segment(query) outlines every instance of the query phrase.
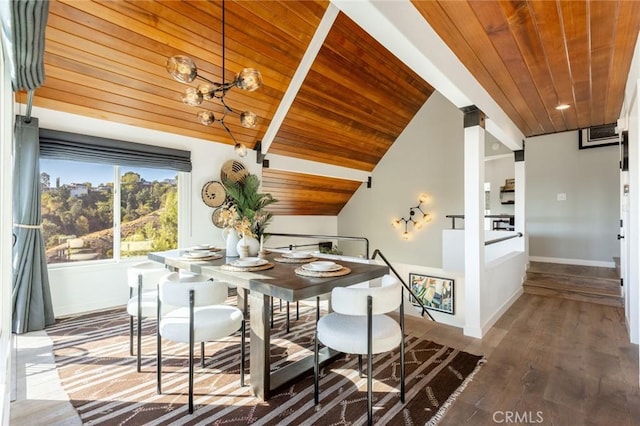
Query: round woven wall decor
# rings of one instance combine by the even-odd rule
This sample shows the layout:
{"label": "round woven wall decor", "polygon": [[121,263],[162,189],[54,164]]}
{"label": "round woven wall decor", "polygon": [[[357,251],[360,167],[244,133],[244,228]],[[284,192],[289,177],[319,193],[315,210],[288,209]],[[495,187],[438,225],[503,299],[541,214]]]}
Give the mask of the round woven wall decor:
{"label": "round woven wall decor", "polygon": [[201,196],[203,201],[207,206],[212,207],[218,207],[223,204],[226,198],[226,192],[224,186],[220,182],[216,181],[208,181],[203,187],[201,192]]}
{"label": "round woven wall decor", "polygon": [[211,220],[212,220],[213,225],[217,227],[218,228],[224,228],[224,224],[221,219],[222,208],[217,208],[212,214]]}
{"label": "round woven wall decor", "polygon": [[223,164],[220,174],[221,181],[230,181],[235,183],[243,181],[249,173],[245,166],[242,162],[235,160],[229,160]]}

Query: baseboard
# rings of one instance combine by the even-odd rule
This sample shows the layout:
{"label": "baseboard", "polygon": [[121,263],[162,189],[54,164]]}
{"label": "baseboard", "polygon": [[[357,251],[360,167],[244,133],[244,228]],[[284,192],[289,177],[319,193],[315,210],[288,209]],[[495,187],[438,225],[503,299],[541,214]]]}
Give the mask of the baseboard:
{"label": "baseboard", "polygon": [[486,321],[481,330],[482,336],[484,336],[502,316],[524,292],[523,288],[521,287],[508,299],[507,299],[503,305]]}
{"label": "baseboard", "polygon": [[614,268],[616,264],[612,261],[610,262],[602,261],[597,261],[580,259],[558,258],[552,257],[548,257],[530,256],[529,259],[530,261],[551,263],[564,264],[583,266],[603,267],[608,268]]}

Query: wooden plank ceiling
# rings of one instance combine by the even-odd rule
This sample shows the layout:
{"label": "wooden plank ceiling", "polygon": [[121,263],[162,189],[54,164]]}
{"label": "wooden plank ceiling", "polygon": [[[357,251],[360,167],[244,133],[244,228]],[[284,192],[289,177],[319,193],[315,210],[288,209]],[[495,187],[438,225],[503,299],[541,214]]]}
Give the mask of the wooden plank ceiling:
{"label": "wooden plank ceiling", "polygon": [[[617,122],[621,110],[625,86],[640,25],[640,2],[623,0],[589,1],[508,1],[426,1],[412,0],[413,4],[461,61],[526,136],[561,132]],[[562,112],[555,108],[562,103],[570,107]]]}
{"label": "wooden plank ceiling", "polygon": [[[624,86],[640,24],[640,2],[619,0],[605,1],[413,1],[414,6],[527,137],[615,122],[621,110]],[[93,1],[51,0],[45,48],[45,84],[35,92],[34,105],[232,145],[233,141],[218,123],[206,128],[196,121],[197,108],[182,105],[179,97],[186,86],[172,80],[164,68],[168,57],[179,54],[193,58],[203,76],[214,81],[222,81],[221,1]],[[267,152],[371,172],[434,89],[343,14],[339,13]],[[260,117],[256,129],[243,129],[233,113],[224,120],[237,140],[251,147],[262,139],[328,6],[328,1],[226,1],[225,75],[228,82],[244,67],[258,68],[265,83],[255,93],[232,89],[225,99],[237,111],[251,110]],[[263,190],[277,194],[276,214],[338,214],[360,183],[264,169]],[[220,116],[222,107],[208,101],[207,107]],[[572,106],[562,113],[554,108],[561,102]]]}

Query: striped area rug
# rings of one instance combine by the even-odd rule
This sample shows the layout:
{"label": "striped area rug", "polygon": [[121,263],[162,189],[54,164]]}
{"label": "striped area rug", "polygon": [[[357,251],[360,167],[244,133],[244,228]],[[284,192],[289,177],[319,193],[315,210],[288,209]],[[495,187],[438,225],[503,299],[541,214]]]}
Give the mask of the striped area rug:
{"label": "striped area rug", "polygon": [[[143,361],[141,374],[136,372],[135,358],[129,355],[128,316],[123,308],[89,314],[61,320],[46,330],[54,343],[54,355],[63,386],[85,424],[108,425],[329,425],[358,425],[366,423],[366,379],[358,377],[357,357],[345,355],[322,369],[320,405],[313,405],[313,379],[312,374],[281,390],[266,403],[252,396],[248,387],[239,388],[239,334],[224,341],[207,343],[205,369],[199,367],[199,349],[196,349],[195,389],[194,393],[195,411],[189,416],[187,409],[187,345],[163,341],[163,395],[156,394],[155,321],[143,320]],[[435,424],[482,363],[482,357],[413,337],[406,339],[406,403],[399,402],[399,385],[398,352],[374,357],[374,423],[380,425],[406,425]],[[315,308],[301,306],[300,320],[296,321],[293,313],[291,332],[285,333],[284,316],[276,310],[276,321],[272,337],[272,368],[277,369],[298,358],[312,354]],[[246,381],[248,382],[248,355]]]}

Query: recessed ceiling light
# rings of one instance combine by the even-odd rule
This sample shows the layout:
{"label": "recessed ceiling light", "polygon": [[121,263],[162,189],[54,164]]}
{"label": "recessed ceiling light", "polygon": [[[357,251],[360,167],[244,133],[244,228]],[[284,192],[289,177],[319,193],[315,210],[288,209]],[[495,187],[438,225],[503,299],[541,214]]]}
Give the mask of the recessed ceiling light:
{"label": "recessed ceiling light", "polygon": [[560,104],[555,107],[556,110],[564,110],[570,108],[570,105],[568,104]]}

